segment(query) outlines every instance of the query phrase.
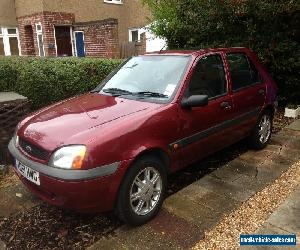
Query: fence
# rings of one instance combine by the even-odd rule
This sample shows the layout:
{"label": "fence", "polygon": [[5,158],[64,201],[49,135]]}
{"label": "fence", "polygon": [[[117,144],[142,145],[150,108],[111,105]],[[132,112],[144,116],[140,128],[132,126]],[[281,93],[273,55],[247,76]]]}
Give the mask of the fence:
{"label": "fence", "polygon": [[120,46],[120,58],[123,59],[128,58],[132,56],[136,56],[138,55],[145,54],[146,52],[146,39],[145,34],[144,32],[141,36],[141,40],[140,41],[132,42],[122,42]]}

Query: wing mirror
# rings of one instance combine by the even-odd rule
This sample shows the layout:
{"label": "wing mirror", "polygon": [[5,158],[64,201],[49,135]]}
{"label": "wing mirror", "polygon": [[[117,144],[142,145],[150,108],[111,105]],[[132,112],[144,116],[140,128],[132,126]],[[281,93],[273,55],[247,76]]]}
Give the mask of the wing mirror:
{"label": "wing mirror", "polygon": [[183,99],[181,105],[183,108],[200,107],[207,106],[208,104],[208,96],[206,95],[193,95],[191,96]]}

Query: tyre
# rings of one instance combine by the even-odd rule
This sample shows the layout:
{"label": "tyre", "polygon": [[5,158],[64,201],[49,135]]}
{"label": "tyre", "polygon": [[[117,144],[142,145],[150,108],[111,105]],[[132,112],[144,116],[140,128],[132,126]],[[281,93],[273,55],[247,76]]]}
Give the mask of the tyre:
{"label": "tyre", "polygon": [[273,121],[273,116],[271,112],[269,111],[264,111],[259,118],[255,127],[249,139],[250,139],[250,143],[253,148],[258,149],[263,149],[268,143],[271,137]]}
{"label": "tyre", "polygon": [[152,156],[146,156],[139,159],[131,166],[126,174],[120,187],[116,207],[116,212],[119,218],[127,224],[135,226],[141,225],[147,222],[157,215],[162,205],[165,193],[167,181],[166,167],[164,165],[160,160]]}

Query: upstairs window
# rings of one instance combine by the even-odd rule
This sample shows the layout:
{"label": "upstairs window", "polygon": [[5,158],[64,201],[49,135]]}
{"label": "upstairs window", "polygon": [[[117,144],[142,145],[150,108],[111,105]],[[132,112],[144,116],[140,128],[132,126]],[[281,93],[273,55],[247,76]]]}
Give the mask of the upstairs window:
{"label": "upstairs window", "polygon": [[120,4],[122,4],[122,0],[104,0],[105,3]]}

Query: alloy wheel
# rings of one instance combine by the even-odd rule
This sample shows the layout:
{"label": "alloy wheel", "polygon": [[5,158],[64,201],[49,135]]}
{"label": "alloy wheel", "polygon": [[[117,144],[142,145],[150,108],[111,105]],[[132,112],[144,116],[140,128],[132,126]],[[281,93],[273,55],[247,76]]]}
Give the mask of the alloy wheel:
{"label": "alloy wheel", "polygon": [[155,168],[151,167],[147,167],[140,171],[135,178],[131,186],[130,193],[130,202],[132,210],[139,216],[143,216],[148,214],[155,208],[159,201],[162,191],[162,179],[160,174]]}
{"label": "alloy wheel", "polygon": [[263,115],[260,122],[259,127],[258,133],[260,142],[263,144],[265,144],[268,140],[270,136],[271,132],[271,121],[269,116],[267,115]]}

